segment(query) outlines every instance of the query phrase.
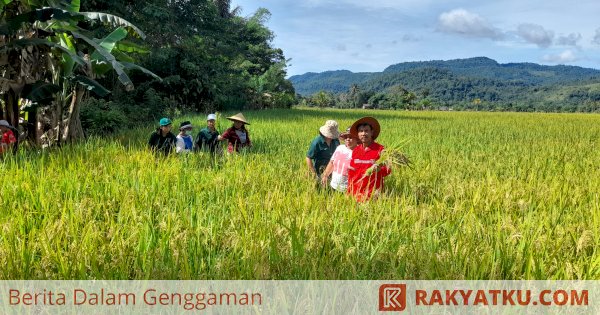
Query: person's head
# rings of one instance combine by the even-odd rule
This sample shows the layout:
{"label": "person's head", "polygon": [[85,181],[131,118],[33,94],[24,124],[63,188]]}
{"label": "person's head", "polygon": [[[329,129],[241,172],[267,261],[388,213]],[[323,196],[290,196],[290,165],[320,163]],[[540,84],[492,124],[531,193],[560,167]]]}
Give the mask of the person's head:
{"label": "person's head", "polygon": [[372,126],[368,123],[363,123],[359,125],[358,124],[357,129],[358,138],[363,144],[367,145],[370,145],[373,141],[373,126]]}
{"label": "person's head", "polygon": [[193,128],[193,127],[190,121],[185,121],[181,123],[179,130],[180,130],[180,134],[185,135],[187,132],[192,130]]}
{"label": "person's head", "polygon": [[234,121],[233,122],[233,127],[236,129],[241,129],[244,125],[244,123],[240,121],[236,120]]}
{"label": "person's head", "polygon": [[228,119],[232,121],[233,121],[233,127],[236,129],[245,129],[245,125],[249,125],[248,121],[244,116],[242,113],[239,113],[235,115],[227,118]]}
{"label": "person's head", "polygon": [[216,115],[214,114],[209,114],[207,117],[207,126],[211,129],[215,129]]}
{"label": "person's head", "polygon": [[159,125],[160,125],[159,130],[164,134],[166,134],[170,132],[172,127],[172,123],[170,119],[168,118],[162,118],[161,120],[160,118]]}
{"label": "person's head", "polygon": [[322,136],[329,139],[337,139],[339,136],[338,123],[334,120],[327,120],[324,125],[319,128],[319,131]]}
{"label": "person's head", "polygon": [[10,129],[11,125],[5,120],[0,120],[0,129],[1,133],[3,133]]}
{"label": "person's head", "polygon": [[340,135],[341,143],[342,141],[345,145],[347,147],[351,150],[353,150],[358,144],[358,139],[352,136],[351,132],[350,134],[351,127],[348,127],[345,132],[341,134]]}
{"label": "person's head", "polygon": [[352,126],[350,132],[353,137],[358,139],[362,144],[367,146],[374,142],[378,136],[380,131],[380,127],[379,123],[375,118],[371,117],[363,117],[355,122]]}

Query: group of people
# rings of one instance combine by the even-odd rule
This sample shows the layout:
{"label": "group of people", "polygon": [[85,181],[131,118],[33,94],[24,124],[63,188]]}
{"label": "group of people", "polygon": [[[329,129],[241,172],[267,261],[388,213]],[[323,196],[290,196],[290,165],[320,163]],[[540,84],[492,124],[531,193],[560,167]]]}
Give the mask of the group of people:
{"label": "group of people", "polygon": [[[374,117],[363,117],[355,122],[342,133],[339,132],[338,123],[333,120],[326,121],[324,125],[319,128],[319,135],[312,141],[306,156],[306,163],[311,174],[321,185],[330,187],[338,192],[347,192],[355,197],[359,201],[366,201],[382,189],[384,180],[392,171],[387,167],[377,164],[384,147],[375,141],[380,134],[380,124]],[[167,118],[160,119],[158,129],[151,134],[148,144],[152,151],[168,155],[173,151],[177,153],[188,153],[194,151],[202,150],[214,153],[218,151],[220,141],[228,141],[228,153],[237,152],[252,145],[246,125],[251,125],[241,112],[226,119],[233,121],[232,126],[220,134],[215,125],[217,118],[215,114],[208,114],[206,127],[200,130],[195,141],[191,133],[193,127],[190,121],[181,122],[177,137],[171,132],[173,122]],[[9,123],[5,120],[0,120],[0,155],[10,151],[17,141]]]}
{"label": "group of people", "polygon": [[[392,171],[386,166],[381,166],[377,164],[384,147],[375,141],[380,134],[380,124],[374,117],[363,117],[355,122],[343,133],[339,133],[337,121],[327,120],[324,125],[319,128],[319,135],[311,142],[306,158],[306,162],[311,175],[321,184],[326,187],[328,183],[331,188],[337,191],[351,194],[360,202],[368,200],[383,188],[384,177],[388,176]],[[345,143],[340,145],[340,141]]]}
{"label": "group of people", "polygon": [[[319,128],[319,135],[312,141],[306,156],[306,162],[310,172],[320,185],[328,186],[337,191],[351,194],[360,202],[369,200],[383,188],[384,177],[388,176],[392,171],[386,166],[380,166],[377,162],[380,158],[384,147],[375,141],[380,133],[380,124],[374,117],[363,117],[355,122],[341,134],[337,122],[333,120],[326,121],[324,125]],[[178,136],[171,133],[172,121],[167,118],[160,119],[158,129],[151,134],[148,144],[152,151],[168,155],[173,151],[179,154],[202,150],[214,153],[218,151],[220,141],[228,141],[228,153],[234,153],[252,145],[248,131],[245,126],[250,124],[241,112],[226,119],[233,121],[233,125],[222,133],[217,130],[215,124],[217,118],[215,114],[208,114],[207,119],[207,126],[199,131],[195,139],[191,133],[193,127],[190,121],[185,121],[180,124]]]}
{"label": "group of people", "polygon": [[10,152],[16,144],[17,140],[13,131],[14,128],[5,120],[0,120],[0,156]]}
{"label": "group of people", "polygon": [[231,153],[237,152],[252,145],[246,125],[250,125],[248,121],[241,112],[235,115],[227,118],[233,122],[232,126],[220,134],[215,125],[217,117],[214,113],[207,116],[207,126],[199,131],[195,142],[192,134],[193,126],[190,121],[185,121],[180,124],[179,133],[176,137],[171,131],[172,127],[172,121],[167,118],[160,119],[158,129],[151,134],[148,144],[152,151],[168,155],[173,151],[177,153],[188,153],[194,151],[202,150],[214,153],[218,152],[219,144],[220,141],[228,141],[228,152]]}

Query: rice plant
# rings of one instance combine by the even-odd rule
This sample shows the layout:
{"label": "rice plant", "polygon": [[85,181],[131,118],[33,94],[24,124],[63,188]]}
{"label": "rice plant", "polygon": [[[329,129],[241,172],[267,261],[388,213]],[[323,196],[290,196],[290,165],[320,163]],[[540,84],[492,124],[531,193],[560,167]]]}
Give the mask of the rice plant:
{"label": "rice plant", "polygon": [[[132,130],[107,138],[91,138],[85,143],[44,151],[28,151],[0,160],[0,279],[583,279],[600,279],[600,116],[580,114],[364,111],[296,109],[243,112],[251,123],[249,131],[254,147],[244,154],[213,157],[206,153],[158,158],[146,150],[146,141],[154,126]],[[383,130],[377,141],[390,149],[398,142],[413,166],[387,176],[383,196],[372,202],[358,205],[353,198],[315,187],[303,161],[309,144],[326,119],[336,119],[342,128],[367,115],[378,118]],[[174,124],[190,119],[195,126],[204,126],[206,115],[179,117]],[[220,132],[230,124],[221,118]]]}

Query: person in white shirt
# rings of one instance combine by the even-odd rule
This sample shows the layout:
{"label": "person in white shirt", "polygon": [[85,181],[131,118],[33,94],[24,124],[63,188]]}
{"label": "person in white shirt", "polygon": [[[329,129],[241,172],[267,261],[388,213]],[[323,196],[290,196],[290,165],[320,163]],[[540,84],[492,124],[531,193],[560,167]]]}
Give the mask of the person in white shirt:
{"label": "person in white shirt", "polygon": [[326,186],[330,174],[331,178],[330,186],[335,190],[341,192],[346,192],[348,185],[348,169],[352,156],[352,151],[358,145],[358,140],[350,134],[350,127],[344,133],[340,134],[340,138],[345,142],[337,147],[321,178],[322,186]]}
{"label": "person in white shirt", "polygon": [[183,121],[180,126],[180,132],[177,136],[176,147],[176,153],[188,153],[192,151],[194,145],[193,138],[191,134],[187,134],[188,130],[190,133],[193,127],[190,121]]}

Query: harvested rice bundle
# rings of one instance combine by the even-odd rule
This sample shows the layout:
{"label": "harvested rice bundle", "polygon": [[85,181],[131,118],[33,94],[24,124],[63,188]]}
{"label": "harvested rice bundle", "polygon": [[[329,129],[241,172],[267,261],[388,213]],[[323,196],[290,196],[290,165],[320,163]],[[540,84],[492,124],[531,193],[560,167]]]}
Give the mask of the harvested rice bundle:
{"label": "harvested rice bundle", "polygon": [[386,166],[392,170],[399,167],[407,167],[411,168],[412,163],[408,157],[404,154],[400,148],[403,145],[399,144],[395,144],[387,147],[381,152],[380,157],[373,166],[372,166],[365,172],[365,176],[369,176],[373,174],[376,170],[383,166]]}

